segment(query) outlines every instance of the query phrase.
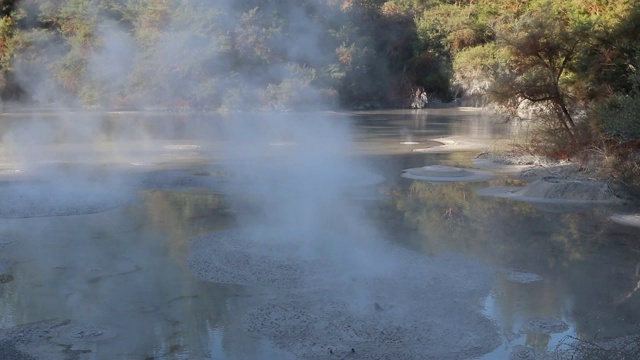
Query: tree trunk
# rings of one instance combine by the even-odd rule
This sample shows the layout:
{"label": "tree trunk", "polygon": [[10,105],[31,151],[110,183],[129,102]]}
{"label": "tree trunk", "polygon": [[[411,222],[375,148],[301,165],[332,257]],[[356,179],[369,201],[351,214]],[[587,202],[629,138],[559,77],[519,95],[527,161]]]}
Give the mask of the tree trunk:
{"label": "tree trunk", "polygon": [[575,124],[572,119],[567,109],[565,104],[561,101],[556,101],[558,102],[554,102],[556,115],[561,124],[566,132],[570,137],[574,144],[578,144],[577,138],[573,130]]}

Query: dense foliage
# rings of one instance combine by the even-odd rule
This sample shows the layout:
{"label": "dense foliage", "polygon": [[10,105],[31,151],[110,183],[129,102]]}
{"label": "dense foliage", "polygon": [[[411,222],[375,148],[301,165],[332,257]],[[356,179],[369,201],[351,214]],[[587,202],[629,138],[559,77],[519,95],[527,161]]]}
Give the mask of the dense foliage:
{"label": "dense foliage", "polygon": [[640,4],[631,0],[467,0],[271,0],[215,1],[193,0],[3,0],[0,22],[0,68],[3,99],[99,107],[162,107],[223,109],[308,108],[320,104],[352,107],[375,106],[408,106],[417,90],[444,101],[460,100],[475,105],[495,104],[511,114],[534,110],[550,118],[574,142],[579,141],[575,130],[577,119],[596,102],[609,109],[637,100],[632,80],[637,68],[640,50]]}
{"label": "dense foliage", "polygon": [[136,0],[69,0],[61,1],[24,0],[4,1],[0,21],[0,62],[3,100],[29,101],[43,104],[60,103],[73,106],[104,107],[151,107],[229,109],[310,107],[339,103],[346,106],[392,106],[404,102],[410,84],[403,75],[405,63],[410,62],[415,31],[411,17],[381,11],[381,2],[317,1],[272,0],[268,1]]}

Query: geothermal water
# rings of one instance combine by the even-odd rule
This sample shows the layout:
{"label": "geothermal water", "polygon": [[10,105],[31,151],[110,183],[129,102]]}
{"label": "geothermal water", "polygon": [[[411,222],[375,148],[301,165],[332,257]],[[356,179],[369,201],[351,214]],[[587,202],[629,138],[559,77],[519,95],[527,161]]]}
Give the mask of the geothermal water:
{"label": "geothermal water", "polygon": [[[490,351],[499,344],[496,324],[478,313],[474,305],[476,299],[488,295],[492,283],[491,271],[483,265],[452,255],[427,258],[412,251],[388,244],[381,244],[379,249],[344,248],[343,253],[336,253],[319,243],[313,251],[301,249],[299,240],[274,239],[272,234],[282,234],[278,229],[261,229],[257,231],[228,230],[194,240],[191,245],[189,267],[200,279],[218,283],[231,283],[254,287],[274,288],[279,290],[244,316],[243,323],[249,331],[263,335],[301,358],[338,358],[349,354],[351,358],[366,359],[376,358],[415,359],[428,354],[442,358],[453,358],[477,356]],[[358,262],[358,257],[377,260],[377,268],[365,267]],[[465,263],[465,269],[451,269],[461,262]],[[465,332],[464,328],[474,328],[473,333]],[[341,236],[328,232],[325,236]],[[453,303],[446,299],[456,299]]]}
{"label": "geothermal water", "polygon": [[[362,164],[351,156],[353,152],[349,124],[334,118],[308,115],[299,117],[261,116],[257,119],[239,119],[243,137],[248,135],[254,142],[229,148],[231,160],[225,170],[239,180],[229,182],[232,194],[245,193],[246,202],[231,202],[237,216],[239,228],[191,240],[188,267],[202,280],[275,290],[272,296],[243,316],[243,323],[247,331],[264,336],[278,346],[304,359],[348,356],[361,359],[380,358],[411,359],[428,354],[442,358],[480,356],[499,345],[496,325],[476,311],[473,304],[488,294],[491,287],[491,270],[468,260],[464,270],[451,271],[456,258],[443,257],[430,259],[416,253],[390,244],[364,214],[362,206],[346,198],[347,190],[355,186],[373,184],[380,177],[362,169]],[[469,326],[477,328],[472,334],[462,330]],[[452,298],[461,299],[457,303],[446,300]],[[287,142],[287,147],[272,145]]]}
{"label": "geothermal water", "polygon": [[[478,114],[430,112],[378,112],[354,115],[323,114],[253,115],[235,119],[233,128],[215,117],[142,115],[128,119],[134,126],[128,130],[124,118],[84,117],[86,129],[51,126],[55,142],[40,134],[31,149],[15,146],[29,141],[34,122],[22,122],[3,134],[2,168],[21,171],[0,173],[6,199],[0,224],[0,354],[11,359],[148,359],[309,359],[520,358],[548,355],[570,335],[614,337],[633,333],[637,322],[637,264],[632,247],[638,231],[609,221],[607,209],[565,214],[549,213],[510,199],[476,195],[478,190],[499,184],[500,177],[476,182],[460,180],[473,169],[473,152],[418,152],[403,142],[409,135],[419,149],[444,136],[503,137],[506,133]],[[404,169],[426,169],[430,166],[453,177],[452,182],[432,182],[401,177]]]}

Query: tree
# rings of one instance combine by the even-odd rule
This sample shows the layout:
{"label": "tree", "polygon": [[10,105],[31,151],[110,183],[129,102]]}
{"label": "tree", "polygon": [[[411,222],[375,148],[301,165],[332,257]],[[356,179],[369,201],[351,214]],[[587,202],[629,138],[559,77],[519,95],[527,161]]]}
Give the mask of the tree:
{"label": "tree", "polygon": [[17,29],[17,22],[19,22],[23,15],[18,11],[17,7],[18,1],[14,0],[2,0],[0,3],[0,51],[0,98],[3,100],[19,100],[26,95],[24,91],[15,81],[13,74],[13,61],[20,46],[21,41]]}
{"label": "tree", "polygon": [[634,87],[632,80],[638,66],[637,58],[640,53],[640,3],[630,4],[625,1],[613,1],[606,5],[613,7],[613,9],[597,17],[598,31],[595,37],[594,45],[588,49],[581,70],[584,75],[592,84],[591,99],[600,100],[616,93],[630,93]]}
{"label": "tree", "polygon": [[523,101],[533,105],[541,104],[551,110],[558,122],[571,139],[576,140],[574,132],[575,123],[572,108],[575,99],[572,95],[577,82],[575,75],[575,63],[588,41],[589,25],[572,23],[567,14],[550,1],[544,1],[526,12],[512,23],[501,26],[498,32],[498,43],[508,48],[510,52],[510,61],[501,67],[490,90],[490,95],[495,102],[515,110]]}

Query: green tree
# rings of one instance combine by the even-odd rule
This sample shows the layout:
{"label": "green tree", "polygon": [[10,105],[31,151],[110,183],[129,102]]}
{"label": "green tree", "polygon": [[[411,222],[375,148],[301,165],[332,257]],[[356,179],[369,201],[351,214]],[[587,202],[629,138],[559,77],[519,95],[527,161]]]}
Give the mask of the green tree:
{"label": "green tree", "polygon": [[426,89],[430,92],[434,92],[442,98],[449,101],[452,97],[452,81],[455,77],[453,65],[458,54],[471,47],[480,46],[492,42],[495,36],[491,23],[495,16],[495,8],[487,4],[479,5],[472,2],[450,2],[446,1],[438,2],[424,2],[419,6],[424,10],[415,17],[418,37],[415,47],[414,67],[416,71],[416,84]]}
{"label": "green tree", "polygon": [[593,74],[594,88],[600,90],[605,96],[600,95],[594,111],[598,128],[604,132],[608,137],[612,137],[623,143],[640,141],[640,92],[640,4],[636,4],[625,12],[627,16],[621,18],[619,22],[614,22],[614,28],[608,33],[611,35],[601,37],[592,53],[591,63],[592,67],[587,70],[589,74]]}
{"label": "green tree", "polygon": [[1,99],[19,99],[22,94],[22,90],[13,80],[12,73],[13,61],[19,46],[19,39],[16,34],[15,18],[17,17],[16,13],[5,11],[8,9],[3,6],[3,14],[0,18],[0,84],[2,87],[0,94]]}
{"label": "green tree", "polygon": [[590,14],[598,26],[593,46],[587,50],[584,61],[581,65],[581,71],[584,77],[590,81],[591,87],[590,98],[597,100],[605,98],[615,93],[629,94],[633,89],[632,78],[638,67],[637,57],[640,52],[640,3],[631,3],[627,1],[611,1],[600,5],[605,8],[597,7],[593,9],[598,15]]}
{"label": "green tree", "polygon": [[71,0],[64,2],[42,2],[40,6],[39,21],[50,28],[56,30],[56,34],[65,45],[67,50],[58,61],[52,64],[52,69],[59,84],[68,91],[79,93],[84,85],[83,78],[86,68],[87,62],[93,48],[99,9],[92,0]]}
{"label": "green tree", "polygon": [[545,1],[530,9],[512,23],[502,25],[498,33],[498,43],[508,48],[511,56],[511,60],[500,69],[490,90],[490,95],[494,101],[511,109],[518,108],[523,101],[533,105],[540,104],[550,109],[566,134],[575,141],[575,124],[573,111],[578,100],[573,94],[578,82],[575,70],[576,60],[589,42],[588,34],[592,27],[590,23],[573,23],[563,8],[550,1]]}
{"label": "green tree", "polygon": [[389,100],[388,88],[393,71],[389,58],[398,54],[394,49],[394,44],[403,40],[385,34],[384,26],[393,27],[396,20],[391,13],[389,17],[381,12],[382,1],[346,1],[341,5],[344,12],[344,21],[334,24],[335,28],[330,28],[329,33],[332,37],[335,55],[330,61],[325,68],[338,92],[342,104],[347,106],[370,105],[386,105]]}

